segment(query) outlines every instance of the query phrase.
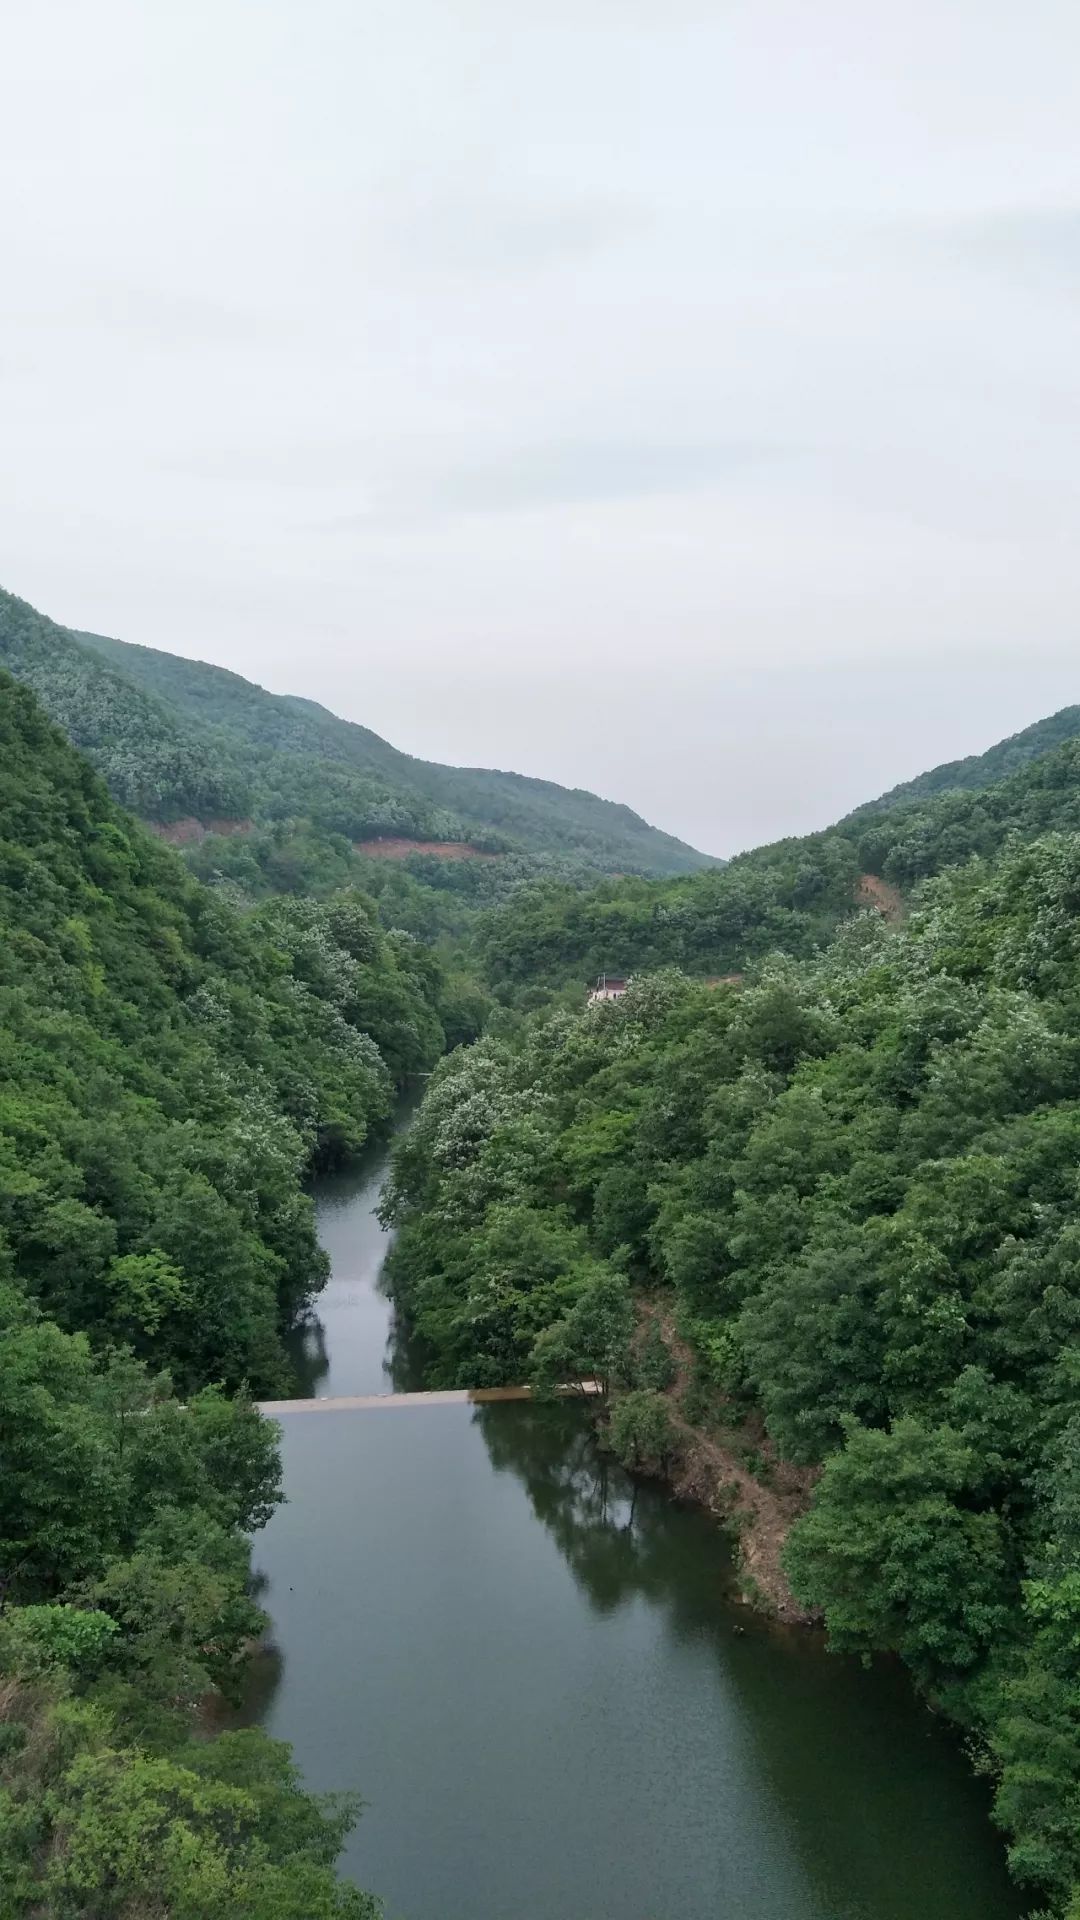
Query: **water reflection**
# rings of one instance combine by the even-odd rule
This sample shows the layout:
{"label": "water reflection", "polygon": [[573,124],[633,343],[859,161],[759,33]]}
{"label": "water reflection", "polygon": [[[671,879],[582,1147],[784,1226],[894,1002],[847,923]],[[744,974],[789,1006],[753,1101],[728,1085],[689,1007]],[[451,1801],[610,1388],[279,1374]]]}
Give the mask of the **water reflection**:
{"label": "water reflection", "polygon": [[[601,1613],[611,1612],[634,1595],[663,1598],[664,1569],[655,1497],[635,1482],[597,1446],[589,1421],[575,1404],[560,1408],[522,1402],[511,1422],[502,1418],[499,1407],[478,1407],[474,1413],[496,1472],[513,1472],[524,1484],[532,1510],[554,1539],[591,1605]],[[714,1529],[709,1562],[728,1588],[734,1583],[731,1560],[721,1534]],[[663,1510],[675,1511],[667,1501]]]}
{"label": "water reflection", "polygon": [[[311,1313],[292,1331],[287,1344],[295,1383],[292,1397],[302,1398],[400,1391],[421,1384],[423,1356],[398,1325],[395,1309],[385,1290],[382,1270],[391,1239],[375,1211],[388,1170],[394,1138],[376,1144],[344,1166],[320,1178],[315,1191],[317,1233],[330,1260],[331,1274]],[[418,1092],[403,1095],[396,1110],[394,1137],[407,1128],[418,1101]]]}
{"label": "water reflection", "polygon": [[[973,1777],[950,1729],[917,1702],[902,1669],[883,1661],[871,1671],[827,1653],[823,1635],[769,1621],[741,1604],[732,1555],[721,1531],[703,1515],[682,1510],[655,1484],[635,1482],[601,1452],[579,1408],[527,1406],[475,1410],[494,1470],[516,1476],[526,1490],[531,1509],[557,1545],[593,1612],[605,1617],[642,1599],[666,1612],[670,1634],[683,1645],[711,1644],[722,1683],[733,1691],[773,1815],[778,1812],[824,1909],[835,1920],[886,1920],[910,1914],[922,1920],[1019,1916],[1028,1910],[1004,1870],[1004,1853],[989,1824],[989,1795]],[[898,1881],[897,1847],[911,1848]]]}
{"label": "water reflection", "polygon": [[330,1364],[324,1323],[312,1312],[300,1321],[287,1337],[287,1348],[293,1377],[290,1391],[294,1398],[316,1398],[329,1373]]}
{"label": "water reflection", "polygon": [[235,1729],[265,1724],[268,1720],[284,1679],[284,1654],[271,1638],[256,1647],[246,1665],[241,1695],[237,1702],[220,1699],[214,1701],[212,1709],[215,1726],[222,1729]]}
{"label": "water reflection", "polygon": [[[512,1404],[295,1415],[282,1423],[287,1500],[255,1544],[273,1636],[251,1663],[244,1703],[230,1724],[257,1722],[290,1741],[312,1790],[356,1789],[369,1804],[341,1864],[407,1920],[872,1920],[1013,1920],[1019,1910],[987,1821],[985,1799],[941,1727],[917,1708],[901,1673],[863,1670],[825,1655],[810,1635],[773,1628],[739,1603],[726,1539],[706,1516],[677,1508],[656,1485],[636,1485],[597,1449],[584,1408]],[[333,1271],[314,1318],[294,1338],[300,1394],[358,1394],[419,1385],[420,1357],[400,1335],[379,1281],[388,1241],[373,1212],[386,1169],[386,1149],[318,1185],[318,1225]]]}
{"label": "water reflection", "polygon": [[287,1499],[256,1544],[276,1640],[254,1667],[244,1717],[291,1741],[312,1789],[354,1788],[369,1803],[342,1865],[408,1920],[804,1920],[1013,1920],[1019,1910],[988,1822],[985,1798],[938,1723],[919,1710],[901,1673],[863,1670],[827,1655],[806,1635],[774,1631],[731,1597],[731,1558],[719,1529],[702,1514],[674,1506],[655,1485],[637,1488],[596,1450],[583,1409],[514,1403],[286,1417],[283,1428]]}

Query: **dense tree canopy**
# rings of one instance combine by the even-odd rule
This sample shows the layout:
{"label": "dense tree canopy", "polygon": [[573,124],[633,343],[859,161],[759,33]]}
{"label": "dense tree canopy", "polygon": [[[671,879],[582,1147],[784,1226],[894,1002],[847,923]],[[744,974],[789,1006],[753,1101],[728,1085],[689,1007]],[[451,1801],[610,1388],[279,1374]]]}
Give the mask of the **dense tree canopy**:
{"label": "dense tree canopy", "polygon": [[83,1334],[64,1334],[7,1286],[0,1297],[0,1558],[4,1584],[0,1628],[0,1909],[6,1920],[129,1920],[146,1913],[220,1920],[374,1920],[375,1903],[335,1880],[333,1861],[356,1808],[347,1801],[315,1801],[301,1791],[286,1749],[257,1731],[194,1740],[192,1720],[208,1688],[234,1685],[246,1642],[265,1622],[249,1596],[247,1530],[265,1520],[281,1489],[272,1430],[247,1404],[209,1389],[181,1407],[167,1381],[116,1350],[96,1358]]}
{"label": "dense tree canopy", "polygon": [[[928,883],[903,928],[863,913],[815,957],[767,959],[739,986],[703,987],[672,971],[643,976],[622,1002],[538,1018],[445,1061],[396,1160],[389,1209],[402,1228],[393,1260],[396,1288],[433,1352],[432,1379],[462,1384],[579,1373],[607,1349],[581,1306],[628,1282],[669,1296],[706,1379],[732,1409],[759,1407],[782,1455],[823,1469],[812,1508],[790,1538],[788,1571],[803,1602],[823,1611],[835,1645],[861,1652],[893,1651],[985,1745],[1018,1872],[1049,1890],[1063,1913],[1080,1886],[1078,1663],[1080,1510],[1073,1481],[1080,1456],[1080,1243],[1076,1223],[1080,1104],[1080,837],[1060,834],[1014,850],[993,868],[975,861]],[[648,1431],[654,1404],[636,1382],[622,1446],[663,1447]]]}
{"label": "dense tree canopy", "polygon": [[[778,949],[798,958],[811,958],[871,898],[892,915],[920,881],[975,859],[993,859],[1050,831],[1080,831],[1080,741],[1073,737],[1080,709],[1070,709],[1038,729],[1008,758],[1001,749],[984,757],[987,785],[977,784],[975,771],[956,787],[912,788],[860,810],[826,832],[786,840],[739,856],[722,867],[666,879],[605,880],[586,888],[555,877],[527,887],[478,921],[473,942],[479,967],[500,998],[526,1008],[551,997],[549,989],[584,982],[604,971],[622,974],[672,965],[698,977],[728,975]],[[989,778],[1001,763],[1012,769],[992,785]]]}
{"label": "dense tree canopy", "polygon": [[563,870],[679,872],[704,865],[704,856],[644,822],[632,810],[583,791],[496,770],[439,766],[401,753],[374,733],[302,698],[275,696],[224,669],[62,627],[0,590],[0,665],[31,686],[71,740],[89,754],[119,800],[147,818],[168,823],[188,814],[204,822],[251,816],[258,826],[286,825],[314,844],[321,864],[334,836],[350,842],[388,835],[431,841],[463,839],[482,849],[554,858]]}
{"label": "dense tree canopy", "polygon": [[[167,1362],[182,1382],[214,1378],[266,1387],[280,1379],[278,1332],[321,1281],[324,1269],[299,1181],[308,1165],[355,1149],[387,1113],[392,1083],[431,1065],[443,1048],[441,968],[409,935],[384,933],[370,902],[356,893],[315,902],[272,902],[246,918],[190,879],[177,857],[116,811],[98,780],[44,720],[27,691],[5,681],[0,690],[0,1215],[19,1283],[60,1325],[127,1342],[149,1361]],[[452,1017],[468,1038],[468,1012],[458,997]]]}
{"label": "dense tree canopy", "polygon": [[281,1333],[325,1277],[303,1179],[310,1167],[353,1151],[385,1120],[394,1084],[432,1065],[447,1041],[472,1038],[483,1010],[410,935],[384,931],[372,901],[354,890],[316,901],[273,899],[245,916],[190,877],[179,857],[116,808],[98,777],[47,721],[29,690],[0,675],[0,1883],[3,1920],[133,1920],[138,1913],[287,1920],[372,1914],[367,1897],[338,1885],[331,1866],[352,1808],[315,1804],[299,1790],[286,1752],[257,1733],[193,1741],[192,1717],[210,1686],[227,1689],[262,1617],[250,1598],[248,1532],[266,1520],[280,1491],[274,1434],[244,1396],[286,1382]]}
{"label": "dense tree canopy", "polygon": [[[427,767],[305,701],[278,699],[221,670],[64,631],[0,595],[0,650],[130,805],[152,818],[253,815],[250,832],[210,835],[185,863],[136,824],[49,723],[28,687],[0,681],[0,1920],[368,1916],[372,1902],[335,1881],[331,1865],[352,1808],[305,1797],[283,1749],[255,1733],[193,1740],[193,1714],[210,1687],[228,1691],[260,1616],[250,1594],[247,1536],[279,1497],[276,1453],[247,1395],[283,1384],[281,1334],[324,1277],[303,1176],[357,1148],[386,1117],[392,1089],[451,1049],[396,1155],[385,1211],[399,1228],[393,1282],[441,1384],[595,1384],[622,1459],[657,1469],[678,1451],[690,1405],[673,1421],[670,1353],[654,1335],[662,1308],[695,1354],[697,1407],[765,1422],[774,1450],[808,1470],[815,1494],[786,1547],[789,1579],[841,1649],[897,1654],[980,1749],[1018,1875],[1067,1920],[1080,1914],[1080,1265],[1080,712],[1072,709],[983,757],[927,776],[837,825],[709,869],[621,808],[509,775]],[[499,860],[367,860],[353,842],[380,833],[466,836]],[[583,983],[604,969],[637,975],[622,1003],[583,1008]]]}

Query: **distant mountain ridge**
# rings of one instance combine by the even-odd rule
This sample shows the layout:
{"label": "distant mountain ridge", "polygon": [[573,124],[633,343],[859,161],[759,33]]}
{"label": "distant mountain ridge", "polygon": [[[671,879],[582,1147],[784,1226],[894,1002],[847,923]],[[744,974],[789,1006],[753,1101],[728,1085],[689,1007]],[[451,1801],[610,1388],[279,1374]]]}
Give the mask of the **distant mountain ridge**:
{"label": "distant mountain ridge", "polygon": [[1066,742],[1080,737],[1080,705],[1071,705],[994,744],[983,753],[944,763],[906,782],[899,784],[874,800],[863,804],[845,818],[857,820],[871,813],[888,809],[903,801],[931,797],[946,793],[982,791],[996,785],[1036,759],[1053,752]]}
{"label": "distant mountain ridge", "polygon": [[322,831],[359,841],[389,834],[429,841],[473,840],[485,850],[569,857],[598,871],[673,874],[709,866],[709,857],[650,825],[628,807],[580,790],[502,770],[443,766],[404,754],[365,726],[345,720],[304,697],[274,695],[227,669],[58,625],[13,595],[0,591],[0,664],[33,688],[51,716],[104,774],[116,798],[147,820],[252,818],[262,824],[307,817]]}
{"label": "distant mountain ridge", "polygon": [[498,912],[486,915],[475,935],[481,968],[489,984],[505,992],[531,992],[610,972],[633,972],[673,966],[706,978],[731,976],[773,951],[808,960],[832,939],[841,923],[868,905],[895,921],[923,882],[972,862],[993,863],[1009,848],[1032,845],[1050,835],[1080,835],[1080,707],[1070,707],[976,756],[939,767],[850,814],[831,828],[752,849],[724,865],[697,874],[601,881],[586,889],[555,884],[524,889]]}

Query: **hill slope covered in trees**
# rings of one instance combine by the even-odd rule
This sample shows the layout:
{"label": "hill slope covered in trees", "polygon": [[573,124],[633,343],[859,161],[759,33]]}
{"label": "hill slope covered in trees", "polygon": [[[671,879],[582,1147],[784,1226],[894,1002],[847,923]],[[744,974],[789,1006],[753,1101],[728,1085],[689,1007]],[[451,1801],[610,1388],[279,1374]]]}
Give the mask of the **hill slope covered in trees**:
{"label": "hill slope covered in trees", "polygon": [[275,1391],[287,1378],[280,1335],[326,1275],[303,1178],[312,1165],[351,1151],[385,1118],[394,1081],[431,1065],[443,1047],[448,1013],[440,965],[407,936],[384,934],[364,897],[272,902],[244,917],[192,879],[179,857],[117,808],[97,775],[52,726],[29,690],[0,673],[0,1909],[14,1920],[129,1920],[134,1913],[289,1920],[371,1916],[373,1903],[335,1881],[332,1866],[351,1809],[301,1794],[286,1751],[257,1732],[193,1739],[194,1714],[211,1684],[228,1688],[261,1617],[250,1596],[247,1533],[265,1520],[281,1492],[273,1429],[247,1403],[244,1388]]}
{"label": "hill slope covered in trees", "polygon": [[1080,1253],[1077,1176],[1080,1147],[1080,835],[1067,833],[1007,852],[995,867],[964,865],[932,881],[902,928],[862,915],[814,959],[764,961],[750,986],[711,991],[669,971],[643,975],[623,1002],[537,1018],[453,1056],[438,1069],[414,1126],[397,1151],[387,1209],[399,1227],[392,1284],[430,1349],[432,1383],[611,1378],[629,1388],[611,1423],[617,1443],[654,1458],[679,1445],[658,1394],[665,1356],[633,1351],[634,1296],[675,1321],[697,1359],[683,1417],[705,1428],[765,1422],[761,1474],[789,1461],[817,1471],[812,1503],[789,1537],[785,1564],[799,1600],[822,1613],[836,1648],[901,1655],[927,1692],[962,1725],[991,1775],[1016,1874],[1068,1920],[1080,1911]]}
{"label": "hill slope covered in trees", "polygon": [[404,755],[374,733],[302,698],[273,695],[224,669],[58,626],[10,594],[0,592],[0,665],[32,686],[50,714],[104,775],[117,799],[148,819],[165,823],[190,815],[202,821],[249,819],[267,826],[305,820],[323,841],[334,835],[346,845],[387,834],[431,841],[459,840],[599,871],[678,872],[704,865],[706,857],[649,825],[627,807],[541,780],[493,770],[445,767]]}
{"label": "hill slope covered in trees", "polygon": [[994,745],[984,753],[945,763],[891,789],[882,796],[858,809],[853,817],[858,818],[869,812],[891,808],[902,800],[958,791],[979,791],[995,785],[1033,760],[1080,736],[1080,706],[1075,705],[1060,710]]}
{"label": "hill slope covered in trees", "polygon": [[[605,970],[621,974],[656,966],[676,966],[698,976],[735,973],[776,948],[806,959],[865,902],[862,878],[869,873],[906,896],[925,879],[971,860],[994,860],[1010,843],[1025,844],[1051,830],[1080,831],[1080,740],[1067,738],[1056,745],[1062,715],[1019,737],[1033,750],[1010,773],[983,787],[945,789],[863,807],[827,831],[789,839],[739,856],[722,867],[669,879],[607,880],[585,889],[550,882],[521,889],[499,912],[483,916],[474,934],[477,957],[485,976],[506,997],[585,980]],[[988,771],[1010,759],[1008,741],[981,758]],[[1065,710],[1080,719],[1080,708]]]}

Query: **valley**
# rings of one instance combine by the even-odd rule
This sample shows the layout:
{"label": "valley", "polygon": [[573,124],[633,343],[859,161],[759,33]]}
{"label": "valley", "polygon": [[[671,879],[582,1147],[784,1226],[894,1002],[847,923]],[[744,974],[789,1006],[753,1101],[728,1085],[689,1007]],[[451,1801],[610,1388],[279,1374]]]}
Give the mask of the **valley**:
{"label": "valley", "polygon": [[[820,1634],[771,1626],[743,1602],[725,1538],[703,1512],[674,1504],[656,1483],[636,1483],[596,1443],[581,1405],[491,1404],[439,1405],[437,1394],[381,1413],[377,1397],[348,1410],[280,1415],[286,1504],[260,1537],[255,1556],[271,1624],[230,1725],[257,1724],[291,1744],[311,1788],[355,1787],[367,1803],[342,1860],[346,1871],[414,1920],[498,1920],[518,1906],[542,1920],[583,1912],[598,1920],[672,1910],[703,1920],[728,1906],[751,1919],[1010,1920],[1021,1911],[987,1822],[986,1799],[948,1735],[883,1664],[869,1672],[825,1653]],[[375,1213],[387,1163],[383,1153],[318,1183],[315,1216],[332,1274],[295,1346],[298,1381],[313,1397],[405,1393],[423,1377],[380,1278],[388,1238]]]}
{"label": "valley", "polygon": [[[516,1887],[536,1915],[648,1910],[790,1912],[806,1920],[1042,1913],[1069,1920],[1080,1897],[1080,1728],[1075,1709],[1080,1301],[1075,1172],[1080,1110],[1080,756],[1074,710],[812,834],[709,865],[608,803],[504,776],[467,776],[454,816],[399,786],[387,818],[393,748],[217,670],[126,649],[66,633],[6,600],[5,652],[21,679],[0,676],[0,1516],[3,1847],[17,1920],[154,1912],[372,1920],[381,1896],[415,1916],[505,1912]],[[389,1386],[440,1400],[261,1418],[255,1405],[382,1397]],[[536,810],[516,841],[498,821],[496,795]],[[122,1895],[85,1907],[131,1852]],[[434,1813],[421,1847],[412,1831],[417,1794]],[[604,974],[626,989],[589,1001]]]}

